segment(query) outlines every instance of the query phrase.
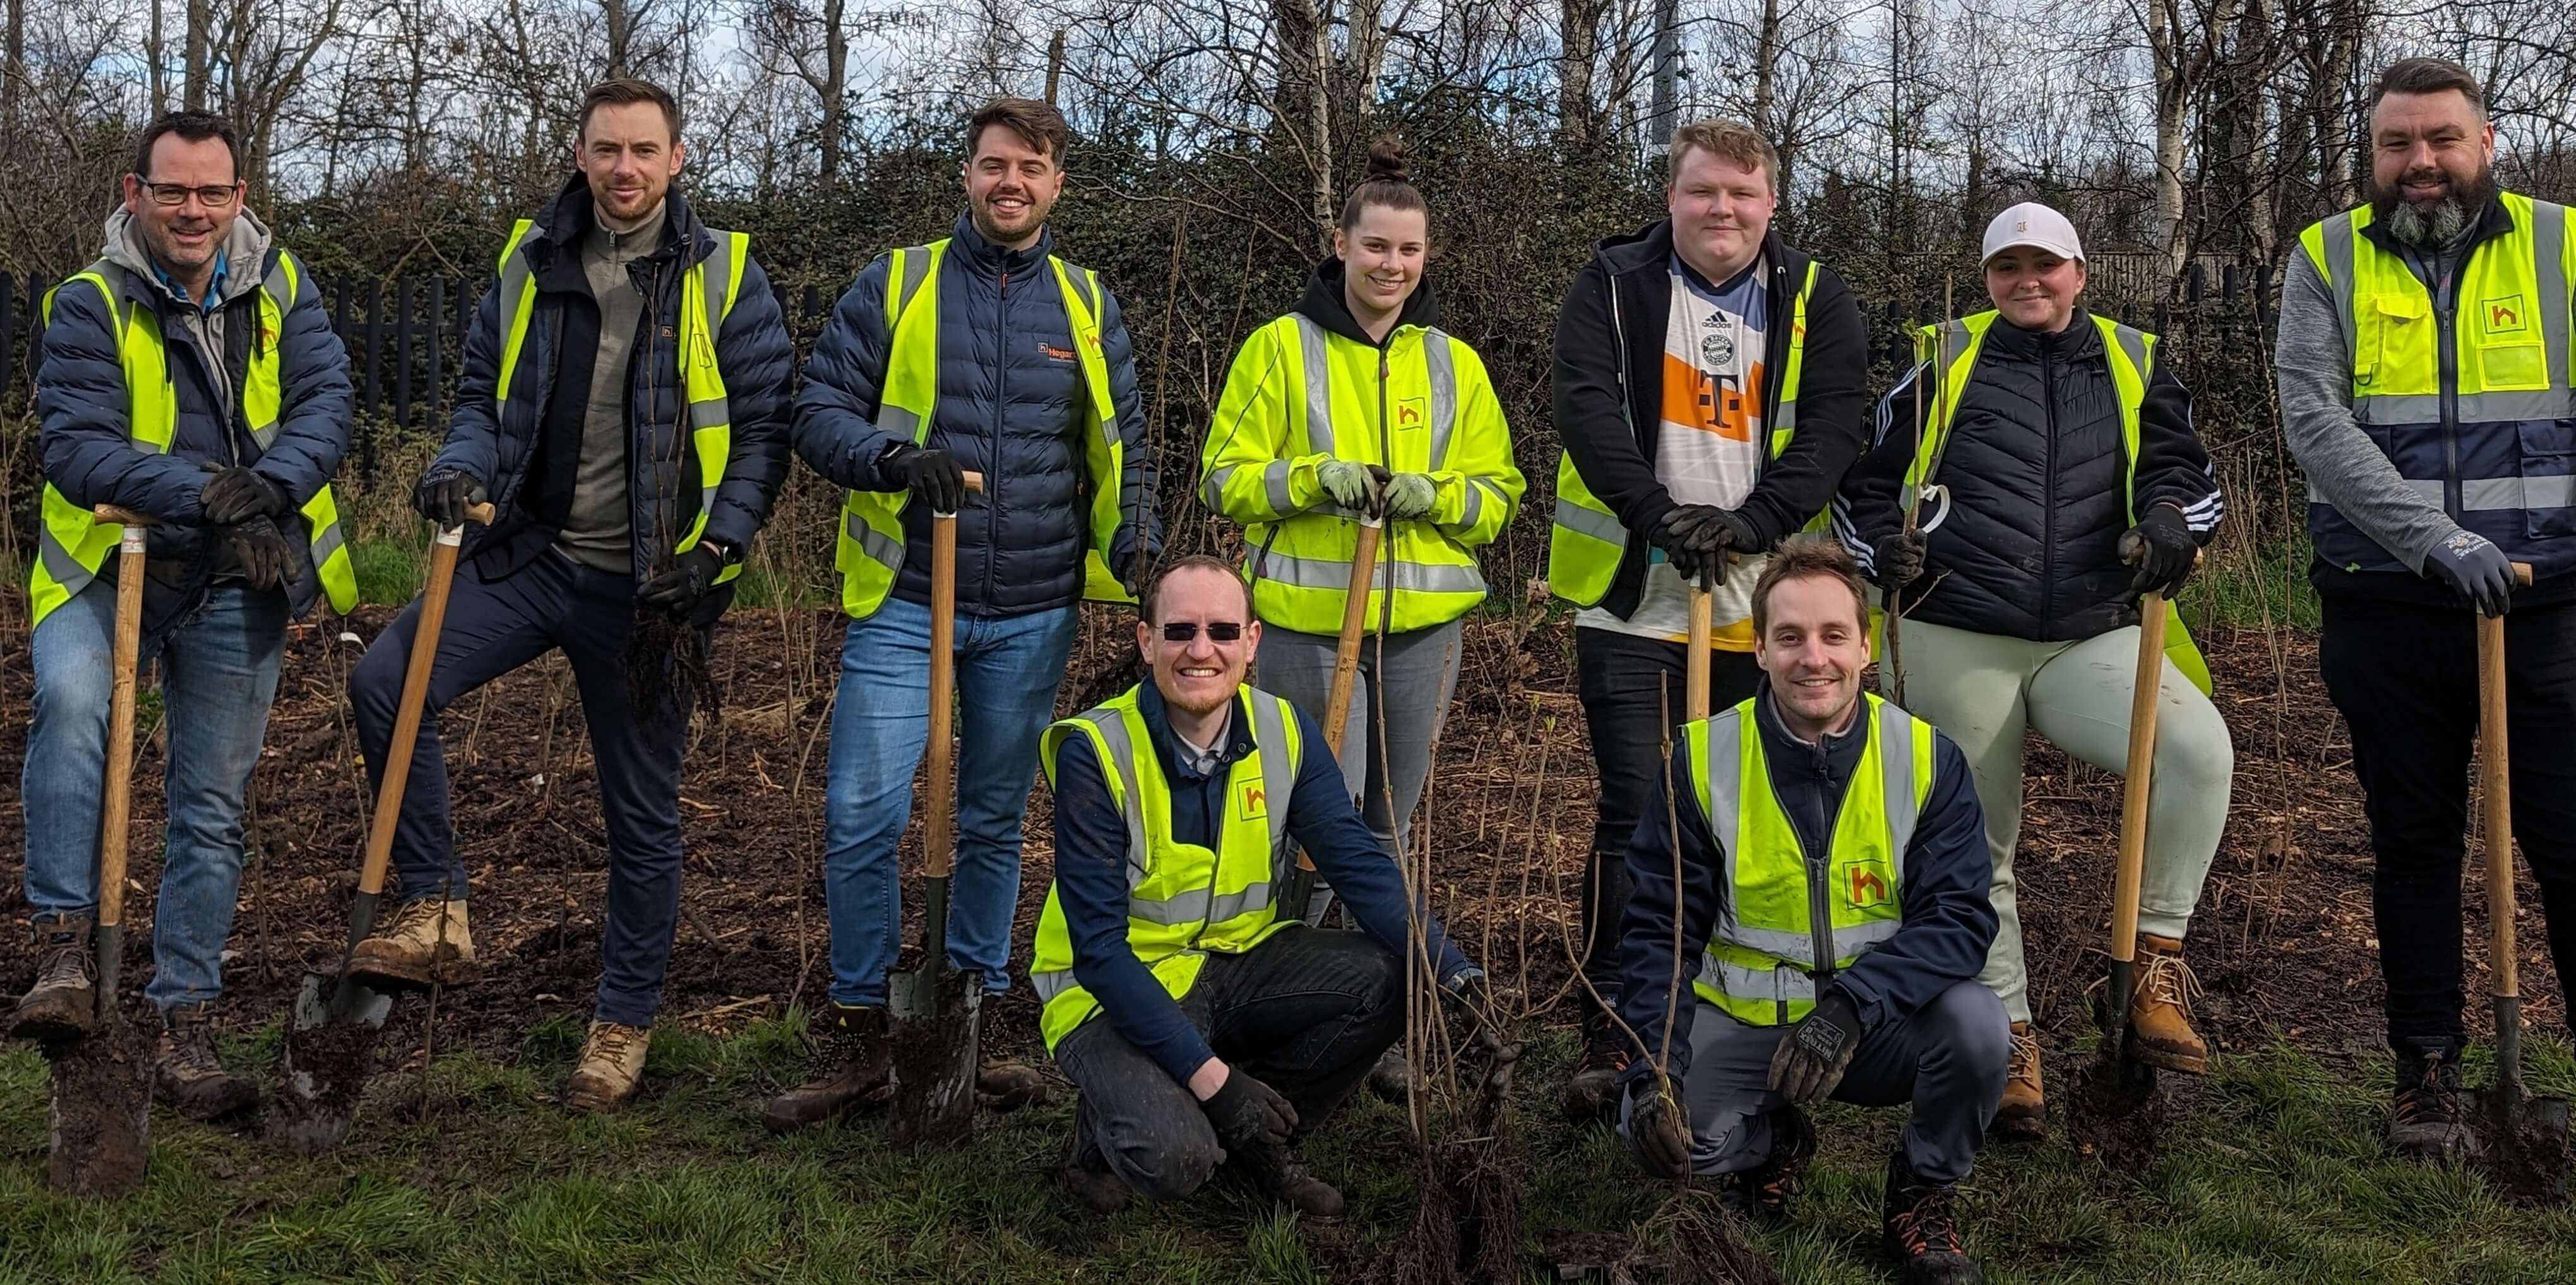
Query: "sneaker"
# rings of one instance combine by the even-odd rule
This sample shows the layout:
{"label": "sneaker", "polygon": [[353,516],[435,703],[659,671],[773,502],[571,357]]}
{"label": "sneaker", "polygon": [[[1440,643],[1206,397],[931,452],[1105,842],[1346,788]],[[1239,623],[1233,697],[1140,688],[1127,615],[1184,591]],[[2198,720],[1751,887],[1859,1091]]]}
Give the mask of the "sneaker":
{"label": "sneaker", "polygon": [[2129,1014],[2129,1030],[2137,1060],[2152,1066],[2184,1074],[2205,1075],[2208,1064],[2208,1046],[2191,1025],[2191,1006],[2201,994],[2200,984],[2181,956],[2181,941],[2143,933],[2138,937],[2138,979]]}
{"label": "sneaker", "polygon": [[1732,1208],[1769,1226],[1780,1226],[1789,1220],[1789,1197],[1817,1148],[1818,1136],[1802,1112],[1793,1105],[1785,1105],[1771,1113],[1772,1143],[1770,1153],[1759,1166],[1736,1174],[1722,1200]]}
{"label": "sneaker", "polygon": [[2475,1159],[2483,1148],[2471,1124],[2462,1086],[2459,1043],[2445,1038],[2412,1037],[2402,1041],[2398,1049],[2394,1103],[2386,1138],[2387,1149],[2398,1156],[2434,1163]]}
{"label": "sneaker", "polygon": [[1884,1192],[1882,1234],[1884,1251],[1898,1264],[1899,1279],[1907,1285],[1974,1285],[1982,1278],[1978,1266],[1965,1254],[1954,1211],[1956,1184],[1933,1184],[1913,1174],[1901,1150],[1891,1155]]}
{"label": "sneaker", "polygon": [[155,1089],[157,1098],[192,1120],[209,1121],[244,1109],[257,1102],[257,1089],[251,1082],[232,1076],[223,1069],[214,1049],[208,1006],[199,1004],[178,1006],[164,1013],[156,1054]]}
{"label": "sneaker", "polygon": [[1585,1043],[1561,1100],[1563,1114],[1571,1121],[1608,1123],[1614,1120],[1622,1098],[1618,1079],[1630,1065],[1629,1040],[1605,1017],[1596,1013],[1585,1021]]}
{"label": "sneaker", "polygon": [[834,1004],[817,1018],[808,1033],[814,1047],[814,1077],[771,1099],[760,1111],[760,1124],[772,1133],[785,1133],[827,1120],[883,1092],[893,1079],[894,1049],[886,1043],[886,1010],[868,1004]]}
{"label": "sneaker", "polygon": [[583,1050],[565,1089],[564,1104],[575,1111],[594,1112],[611,1111],[632,1097],[640,1086],[651,1037],[650,1028],[595,1020],[590,1023]]}
{"label": "sneaker", "polygon": [[469,984],[480,977],[468,926],[467,902],[432,897],[405,902],[397,906],[390,920],[380,924],[350,952],[349,975],[378,989],[427,989],[433,985],[450,986]]}
{"label": "sneaker", "polygon": [[12,1037],[50,1041],[78,1038],[95,1029],[97,1013],[92,952],[93,919],[89,916],[40,916],[33,925],[34,946],[38,954],[34,985],[14,1006],[9,1033]]}
{"label": "sneaker", "polygon": [[2046,1136],[2046,1109],[2043,1092],[2041,1047],[2026,1020],[2011,1023],[2011,1051],[2007,1083],[1991,1128],[1998,1137],[2031,1141]]}

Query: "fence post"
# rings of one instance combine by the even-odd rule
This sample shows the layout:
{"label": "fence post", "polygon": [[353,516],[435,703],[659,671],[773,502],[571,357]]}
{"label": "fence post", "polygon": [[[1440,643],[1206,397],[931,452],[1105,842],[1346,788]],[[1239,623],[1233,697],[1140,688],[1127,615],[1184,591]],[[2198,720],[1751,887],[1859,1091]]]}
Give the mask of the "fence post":
{"label": "fence post", "polygon": [[428,279],[427,300],[427,390],[433,430],[440,428],[438,412],[446,403],[443,379],[443,352],[446,318],[445,277],[432,277]]}
{"label": "fence post", "polygon": [[378,412],[380,405],[380,371],[379,350],[382,327],[382,279],[369,279],[364,292],[365,319],[363,325],[365,340],[363,406],[366,413],[372,416]]}
{"label": "fence post", "polygon": [[406,275],[398,281],[397,288],[396,347],[396,391],[397,423],[407,430],[410,426],[412,405],[412,365],[414,329],[414,279]]}
{"label": "fence post", "polygon": [[[36,327],[19,324],[14,276],[0,271],[0,401],[5,401],[11,386],[14,369],[15,343],[20,331],[35,332]],[[30,279],[30,294],[34,290],[32,273]]]}

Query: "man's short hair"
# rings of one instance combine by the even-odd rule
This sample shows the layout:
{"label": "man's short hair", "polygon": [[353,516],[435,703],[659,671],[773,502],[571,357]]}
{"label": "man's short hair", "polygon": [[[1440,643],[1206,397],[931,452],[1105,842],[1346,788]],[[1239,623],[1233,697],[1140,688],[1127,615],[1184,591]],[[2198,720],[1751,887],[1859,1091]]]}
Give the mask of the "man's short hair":
{"label": "man's short hair", "polygon": [[1158,568],[1139,599],[1141,618],[1148,625],[1159,624],[1158,611],[1163,586],[1175,575],[1187,571],[1211,571],[1223,574],[1234,581],[1243,590],[1245,624],[1252,623],[1254,616],[1250,588],[1236,568],[1224,560],[1206,554],[1192,554],[1168,561]]}
{"label": "man's short hair", "polygon": [[1859,624],[1866,630],[1868,622],[1867,585],[1853,556],[1838,543],[1822,533],[1803,533],[1785,540],[1775,550],[1754,585],[1751,608],[1753,629],[1757,640],[1766,636],[1769,621],[1768,600],[1775,587],[1792,580],[1814,577],[1838,579],[1852,594]]}
{"label": "man's short hair", "polygon": [[1696,149],[1730,160],[1747,169],[1759,168],[1776,192],[1779,159],[1772,144],[1748,124],[1728,119],[1707,119],[1689,123],[1676,130],[1668,147],[1668,181],[1677,180],[1686,151]]}
{"label": "man's short hair", "polygon": [[590,119],[598,108],[649,103],[659,107],[664,115],[672,141],[677,142],[680,136],[681,116],[675,98],[658,84],[638,78],[617,78],[595,84],[584,94],[579,115],[580,132],[585,136]]}
{"label": "man's short hair", "polygon": [[237,181],[240,177],[240,144],[237,131],[228,118],[216,113],[200,110],[176,110],[163,113],[146,126],[138,138],[130,172],[139,178],[150,182],[150,168],[153,149],[162,136],[175,135],[187,142],[200,142],[210,139],[220,139],[233,159]]}
{"label": "man's short hair", "polygon": [[2412,57],[2391,64],[2381,75],[2372,98],[2373,111],[2388,94],[2428,95],[2452,91],[2460,92],[2480,121],[2486,118],[2486,97],[2483,87],[2475,75],[2458,63],[2436,57]]}
{"label": "man's short hair", "polygon": [[991,100],[973,114],[968,121],[969,158],[975,155],[985,128],[998,125],[1008,129],[1029,147],[1047,155],[1059,169],[1063,168],[1071,139],[1070,127],[1060,110],[1044,102],[1025,98],[1003,97]]}

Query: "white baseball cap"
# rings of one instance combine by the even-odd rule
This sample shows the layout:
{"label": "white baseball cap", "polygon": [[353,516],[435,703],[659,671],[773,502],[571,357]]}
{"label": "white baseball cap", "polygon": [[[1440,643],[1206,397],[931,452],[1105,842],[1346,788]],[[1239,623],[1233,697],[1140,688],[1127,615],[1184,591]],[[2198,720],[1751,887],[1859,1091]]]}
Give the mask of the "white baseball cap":
{"label": "white baseball cap", "polygon": [[2077,232],[2069,220],[2055,209],[2036,202],[2023,202],[2004,210],[1991,221],[1984,234],[1981,263],[2006,249],[2028,246],[2044,250],[2066,259],[2082,262],[2085,258]]}

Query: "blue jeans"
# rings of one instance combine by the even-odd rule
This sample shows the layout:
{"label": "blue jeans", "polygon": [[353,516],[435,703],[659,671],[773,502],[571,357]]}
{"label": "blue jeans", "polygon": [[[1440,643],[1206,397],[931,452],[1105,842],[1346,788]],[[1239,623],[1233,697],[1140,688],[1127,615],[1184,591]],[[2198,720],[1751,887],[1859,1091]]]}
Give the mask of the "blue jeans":
{"label": "blue jeans", "polygon": [[[848,626],[829,751],[824,866],[831,930],[832,1000],[845,1004],[884,1004],[887,975],[900,950],[901,916],[897,844],[910,818],[913,779],[927,740],[930,624],[928,607],[891,596],[874,615]],[[961,742],[956,777],[956,843],[947,950],[953,967],[982,970],[988,992],[1007,990],[1010,942],[1019,886],[1023,814],[1034,778],[1040,735],[1049,721],[1076,630],[1077,605],[1011,618],[957,616],[953,631]]]}
{"label": "blue jeans", "polygon": [[[155,972],[145,995],[159,1011],[212,1001],[221,994],[221,955],[231,927],[244,857],[243,819],[247,792],[277,685],[288,609],[284,593],[220,584],[160,638],[146,638],[143,657],[158,668],[169,735],[165,779],[168,818],[162,880],[153,906]],[[115,583],[103,576],[47,616],[32,634],[33,713],[22,777],[27,851],[24,891],[38,918],[93,913],[97,903],[97,859],[112,691]]]}

